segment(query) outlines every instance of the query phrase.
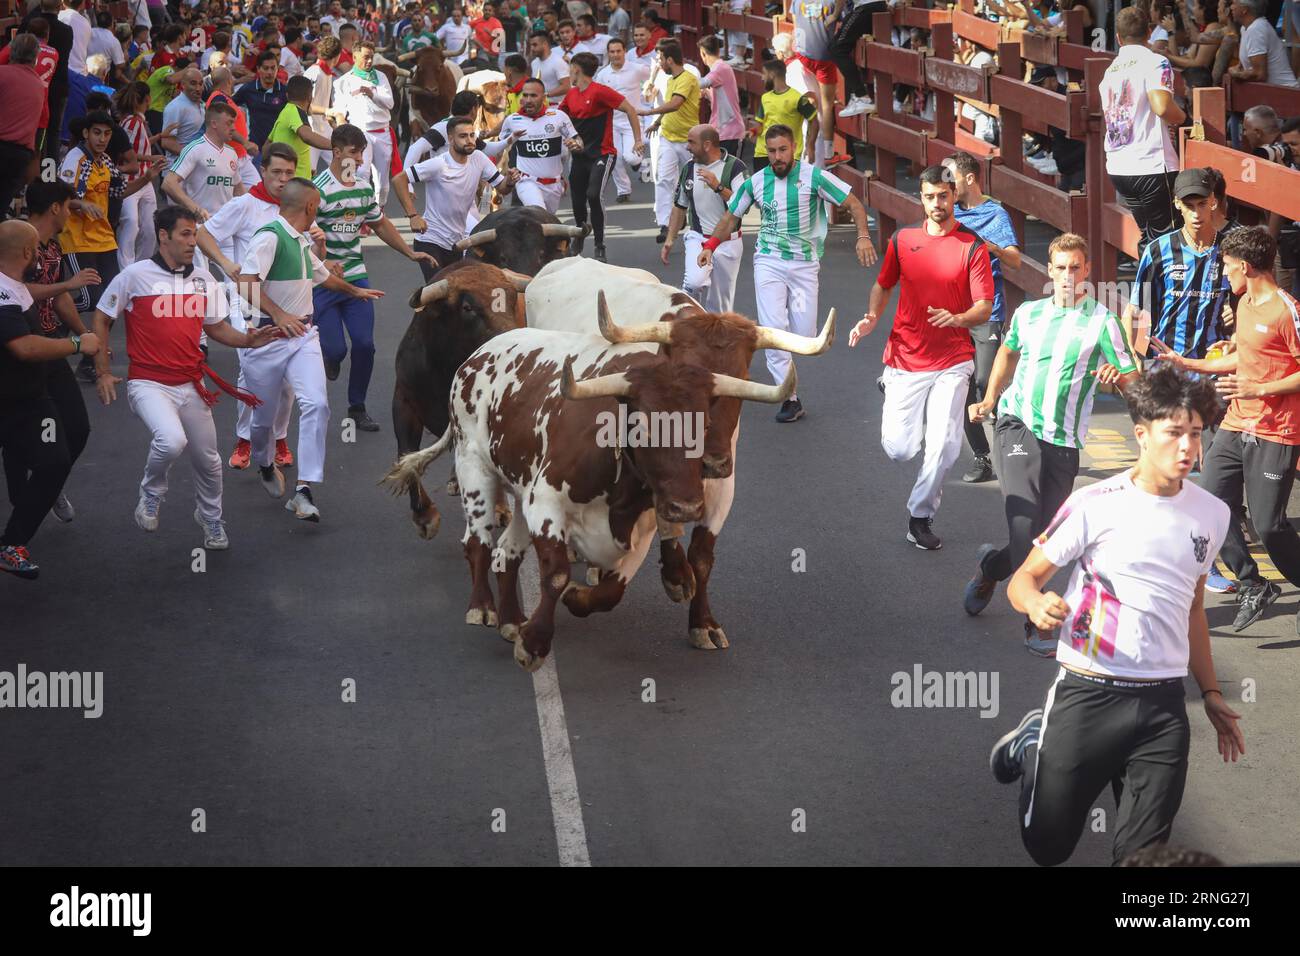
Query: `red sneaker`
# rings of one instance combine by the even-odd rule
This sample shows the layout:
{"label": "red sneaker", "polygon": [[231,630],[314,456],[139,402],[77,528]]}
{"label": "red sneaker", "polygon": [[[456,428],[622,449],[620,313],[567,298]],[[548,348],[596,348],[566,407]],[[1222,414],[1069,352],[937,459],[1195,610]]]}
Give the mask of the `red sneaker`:
{"label": "red sneaker", "polygon": [[837,154],[827,158],[826,163],[826,167],[828,168],[853,162],[853,158],[846,154]]}
{"label": "red sneaker", "polygon": [[232,469],[241,470],[249,468],[251,459],[251,444],[249,440],[243,439],[239,439],[228,463]]}
{"label": "red sneaker", "polygon": [[291,467],[294,463],[294,456],[292,452],[289,448],[285,439],[277,439],[275,447],[275,452],[274,461],[275,465],[283,467]]}

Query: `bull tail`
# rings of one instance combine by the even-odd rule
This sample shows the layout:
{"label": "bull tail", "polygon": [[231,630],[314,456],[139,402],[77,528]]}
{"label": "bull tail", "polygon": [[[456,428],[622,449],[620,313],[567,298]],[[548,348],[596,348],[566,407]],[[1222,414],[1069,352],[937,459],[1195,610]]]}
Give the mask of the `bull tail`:
{"label": "bull tail", "polygon": [[450,424],[443,435],[432,445],[422,450],[405,455],[400,458],[380,483],[386,485],[395,496],[414,491],[428,466],[450,446],[453,430]]}

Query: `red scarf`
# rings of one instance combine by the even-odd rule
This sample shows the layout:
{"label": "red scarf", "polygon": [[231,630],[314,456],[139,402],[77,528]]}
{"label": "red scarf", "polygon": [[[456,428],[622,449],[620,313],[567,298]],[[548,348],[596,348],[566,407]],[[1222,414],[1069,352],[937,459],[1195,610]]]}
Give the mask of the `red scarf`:
{"label": "red scarf", "polygon": [[264,202],[278,206],[280,204],[279,200],[271,195],[266,189],[264,182],[258,182],[250,191],[251,195]]}
{"label": "red scarf", "polygon": [[521,93],[523,85],[524,85],[530,77],[526,77],[513,87],[508,88],[508,92],[514,94]]}
{"label": "red scarf", "polygon": [[647,56],[654,48],[656,41],[652,39],[645,48],[636,48],[636,53],[638,58]]}
{"label": "red scarf", "polygon": [[323,75],[331,77],[334,75],[330,68],[324,60],[318,60],[317,65],[320,69]]}

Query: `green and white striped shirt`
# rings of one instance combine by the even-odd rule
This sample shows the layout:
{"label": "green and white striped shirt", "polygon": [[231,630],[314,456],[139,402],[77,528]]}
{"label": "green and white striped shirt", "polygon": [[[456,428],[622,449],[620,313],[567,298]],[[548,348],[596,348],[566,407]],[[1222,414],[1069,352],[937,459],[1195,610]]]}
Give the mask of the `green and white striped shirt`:
{"label": "green and white striped shirt", "polygon": [[730,201],[729,212],[740,218],[755,204],[760,206],[761,220],[755,250],[756,254],[771,255],[785,260],[818,261],[822,255],[828,224],[824,200],[840,206],[847,198],[850,187],[836,177],[807,163],[797,162],[785,178],[777,177],[769,165],[745,181]]}
{"label": "green and white striped shirt", "polygon": [[1042,441],[1065,447],[1082,448],[1085,439],[1097,381],[1092,373],[1105,361],[1124,373],[1136,371],[1137,365],[1119,318],[1091,298],[1085,298],[1071,308],[1060,308],[1049,298],[1023,303],[1014,313],[1003,345],[1020,356],[1012,382],[998,404],[998,414],[1016,416]]}
{"label": "green and white striped shirt", "polygon": [[337,179],[327,167],[312,181],[322,196],[317,215],[317,224],[326,234],[326,257],[328,261],[341,261],[344,266],[343,277],[350,282],[367,279],[367,275],[361,249],[360,229],[363,224],[378,222],[382,217],[373,188],[366,179],[358,179],[351,186]]}

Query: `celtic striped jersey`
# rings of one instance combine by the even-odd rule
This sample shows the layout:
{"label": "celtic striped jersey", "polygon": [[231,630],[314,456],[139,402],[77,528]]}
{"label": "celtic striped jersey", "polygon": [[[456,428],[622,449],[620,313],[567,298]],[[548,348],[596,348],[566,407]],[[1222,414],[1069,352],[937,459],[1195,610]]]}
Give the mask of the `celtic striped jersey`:
{"label": "celtic striped jersey", "polygon": [[770,165],[746,180],[732,198],[728,211],[740,218],[755,204],[759,205],[761,217],[755,250],[756,254],[773,255],[785,260],[818,261],[822,255],[828,223],[824,200],[839,205],[846,200],[849,190],[845,183],[829,173],[803,162],[797,162],[784,178],[778,177]]}
{"label": "celtic striped jersey", "polygon": [[344,265],[343,277],[350,282],[366,279],[367,275],[361,249],[360,229],[363,224],[379,222],[383,215],[376,201],[373,187],[363,177],[348,185],[337,179],[327,167],[312,181],[322,196],[317,215],[317,224],[326,234],[326,258],[330,261],[341,261]]}
{"label": "celtic striped jersey", "polygon": [[1083,447],[1096,386],[1095,369],[1107,362],[1123,373],[1136,371],[1136,362],[1118,317],[1089,297],[1068,308],[1058,307],[1052,298],[1022,303],[1013,315],[1003,345],[1020,356],[1012,382],[998,404],[998,414],[1015,416],[1024,422],[1038,439],[1056,445],[1077,448]]}

